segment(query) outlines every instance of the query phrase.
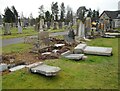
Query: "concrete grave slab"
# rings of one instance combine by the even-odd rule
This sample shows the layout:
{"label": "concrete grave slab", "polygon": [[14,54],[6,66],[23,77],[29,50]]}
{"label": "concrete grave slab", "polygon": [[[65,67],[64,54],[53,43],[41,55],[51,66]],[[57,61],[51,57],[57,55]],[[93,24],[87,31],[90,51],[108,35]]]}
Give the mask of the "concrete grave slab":
{"label": "concrete grave slab", "polygon": [[74,49],[74,53],[78,54],[76,53],[82,53],[85,48],[87,45],[88,44],[78,44]]}
{"label": "concrete grave slab", "polygon": [[10,72],[11,70],[11,72],[19,70],[25,67],[27,65],[20,65],[9,69]]}
{"label": "concrete grave slab", "polygon": [[43,62],[38,62],[25,66],[28,68],[35,67],[39,65],[43,64]]}
{"label": "concrete grave slab", "polygon": [[61,47],[65,45],[66,44],[54,44],[55,47]]}
{"label": "concrete grave slab", "polygon": [[38,73],[42,74],[46,76],[55,76],[61,69],[59,67],[49,66],[44,64],[40,64],[42,65],[39,65],[35,67],[30,68],[30,71],[34,73]]}
{"label": "concrete grave slab", "polygon": [[112,52],[112,48],[103,47],[99,47],[87,46],[84,50],[85,55],[86,54],[90,54],[103,55],[110,56]]}
{"label": "concrete grave slab", "polygon": [[82,57],[85,55],[83,54],[70,54],[64,57],[66,58],[75,60],[79,60],[83,58]]}

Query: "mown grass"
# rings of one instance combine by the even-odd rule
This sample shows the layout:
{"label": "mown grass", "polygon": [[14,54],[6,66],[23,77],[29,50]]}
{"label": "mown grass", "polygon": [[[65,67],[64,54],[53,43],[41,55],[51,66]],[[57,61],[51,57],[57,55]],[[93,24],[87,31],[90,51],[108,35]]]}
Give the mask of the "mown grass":
{"label": "mown grass", "polygon": [[2,30],[2,35],[2,39],[6,39],[15,38],[28,36],[35,35],[38,33],[32,28],[34,27],[30,27],[24,28],[23,27],[22,34],[20,34],[18,33],[18,29],[14,27],[12,28],[11,28],[10,32],[11,30],[11,35],[3,35],[4,34],[4,30]]}
{"label": "mown grass", "polygon": [[54,60],[45,60],[45,63],[50,65],[57,66],[61,68],[61,70],[57,76],[53,77],[46,77],[42,75],[30,73],[27,69],[23,69],[3,76],[2,78],[3,84],[2,82],[3,88],[4,89],[117,89],[118,87],[118,40],[117,38],[113,39],[109,39],[99,38],[97,39],[95,39],[89,42],[86,43],[89,45],[97,46],[112,47],[113,49],[113,56],[108,57],[104,56],[100,56],[88,55],[87,54],[88,58],[86,61],[78,61],[70,60],[62,58]]}
{"label": "mown grass", "polygon": [[30,44],[18,43],[20,44],[13,44],[0,48],[0,51],[1,49],[3,54],[10,53],[18,53],[19,51],[19,53],[27,51],[31,48],[32,48],[32,45]]}

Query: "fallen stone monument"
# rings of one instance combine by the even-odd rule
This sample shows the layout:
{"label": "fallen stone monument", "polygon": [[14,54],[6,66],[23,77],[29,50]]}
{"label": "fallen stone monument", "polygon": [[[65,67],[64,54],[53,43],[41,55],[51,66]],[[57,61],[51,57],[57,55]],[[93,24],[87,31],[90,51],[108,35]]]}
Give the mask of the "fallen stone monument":
{"label": "fallen stone monument", "polygon": [[80,53],[91,54],[100,55],[111,56],[112,54],[112,48],[106,47],[100,47],[88,46],[85,44],[81,44],[77,45],[74,49],[74,53],[77,53],[75,54]]}
{"label": "fallen stone monument", "polygon": [[55,76],[61,69],[58,67],[51,66],[44,64],[41,62],[40,64],[39,62],[37,66],[37,62],[35,66],[34,65],[30,67],[30,71],[33,73],[38,73],[42,74],[46,76]]}
{"label": "fallen stone monument", "polygon": [[20,65],[9,69],[10,72],[11,70],[11,72],[19,70],[25,67],[25,65]]}

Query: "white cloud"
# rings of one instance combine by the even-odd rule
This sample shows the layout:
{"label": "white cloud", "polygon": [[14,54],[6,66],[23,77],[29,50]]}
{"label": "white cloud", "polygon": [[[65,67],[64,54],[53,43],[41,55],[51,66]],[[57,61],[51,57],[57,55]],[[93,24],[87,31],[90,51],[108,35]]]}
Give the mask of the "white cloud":
{"label": "white cloud", "polygon": [[38,9],[40,5],[44,5],[45,10],[51,10],[51,3],[54,2],[58,2],[59,6],[63,1],[65,4],[65,6],[69,5],[73,10],[75,13],[76,11],[78,8],[78,7],[82,6],[86,6],[87,8],[91,8],[96,10],[99,9],[100,9],[101,13],[104,10],[117,10],[118,8],[118,1],[120,0],[0,0],[0,11],[3,15],[4,11],[4,10],[7,6],[10,7],[11,7],[13,4],[19,13],[20,15],[23,10],[23,12],[24,16],[28,17],[30,14],[31,12],[35,18],[36,17],[38,16],[38,11],[39,11]]}

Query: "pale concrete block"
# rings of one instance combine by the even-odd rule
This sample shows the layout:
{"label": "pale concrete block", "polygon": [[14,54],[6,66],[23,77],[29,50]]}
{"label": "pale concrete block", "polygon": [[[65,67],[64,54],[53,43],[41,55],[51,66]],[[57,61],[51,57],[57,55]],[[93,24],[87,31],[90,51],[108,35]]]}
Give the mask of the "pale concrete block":
{"label": "pale concrete block", "polygon": [[79,53],[83,53],[83,51],[87,45],[88,44],[79,44],[74,48],[74,52],[75,54]]}
{"label": "pale concrete block", "polygon": [[85,55],[86,54],[90,54],[103,55],[110,56],[112,53],[112,48],[102,47],[97,47],[87,46],[84,50]]}
{"label": "pale concrete block", "polygon": [[61,57],[64,57],[72,53],[72,52],[68,50],[68,51],[65,52],[61,54]]}
{"label": "pale concrete block", "polygon": [[82,57],[85,55],[83,54],[70,54],[64,57],[66,58],[75,60],[79,60],[83,58]]}
{"label": "pale concrete block", "polygon": [[34,73],[38,73],[42,74],[46,76],[55,76],[61,69],[58,67],[50,66],[43,64],[38,66],[37,66],[30,69],[30,71]]}
{"label": "pale concrete block", "polygon": [[0,72],[4,71],[8,69],[8,65],[3,63],[1,63],[0,66]]}
{"label": "pale concrete block", "polygon": [[19,70],[25,67],[25,65],[20,65],[9,69],[10,72],[11,70],[11,72]]}

